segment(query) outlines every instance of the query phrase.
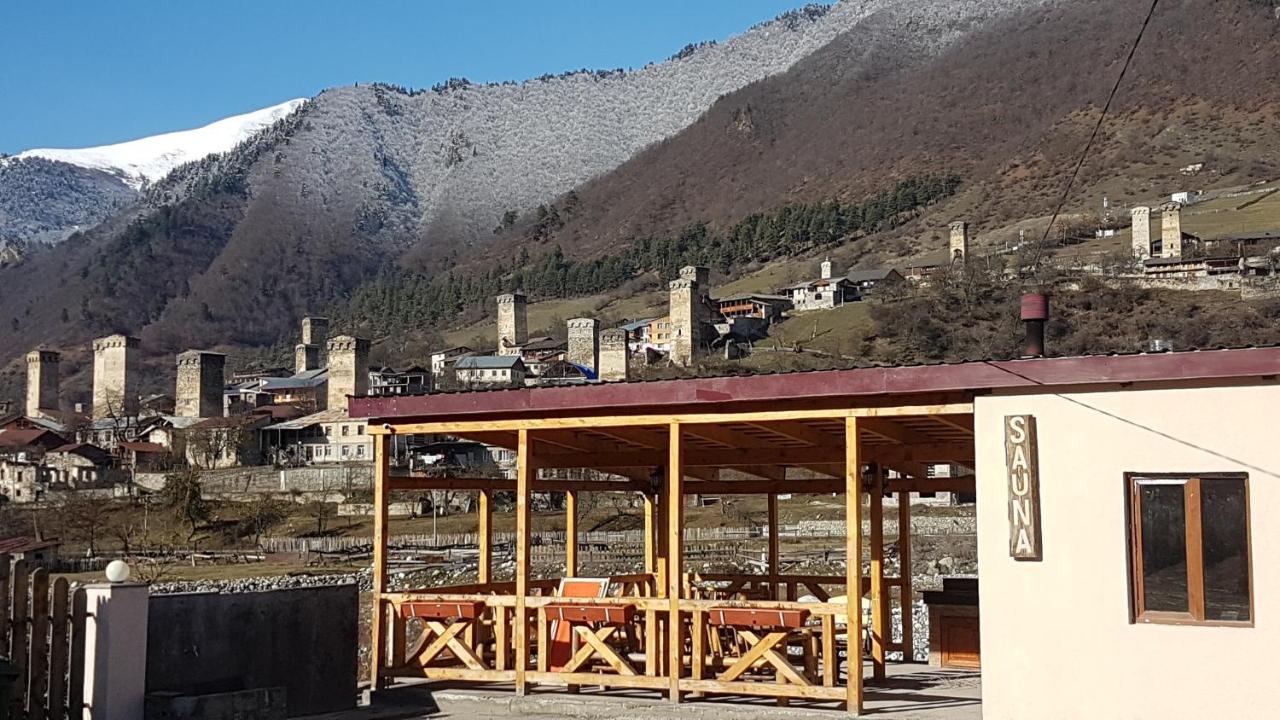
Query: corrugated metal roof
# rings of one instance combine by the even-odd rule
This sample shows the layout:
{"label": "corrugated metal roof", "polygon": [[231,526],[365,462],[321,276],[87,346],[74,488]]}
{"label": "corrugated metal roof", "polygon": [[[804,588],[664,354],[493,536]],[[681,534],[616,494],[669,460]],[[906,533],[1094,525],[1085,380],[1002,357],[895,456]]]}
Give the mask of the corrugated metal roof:
{"label": "corrugated metal roof", "polygon": [[491,388],[389,397],[352,397],[349,405],[352,417],[388,417],[579,411],[586,408],[624,405],[638,407],[710,402],[775,401],[807,397],[830,399],[843,396],[952,392],[978,392],[998,388],[1169,381],[1280,375],[1280,344],[1176,351],[1117,353],[1009,360],[968,360],[907,365],[873,364],[846,369],[778,371],[728,376],[638,380],[570,386],[518,388]]}

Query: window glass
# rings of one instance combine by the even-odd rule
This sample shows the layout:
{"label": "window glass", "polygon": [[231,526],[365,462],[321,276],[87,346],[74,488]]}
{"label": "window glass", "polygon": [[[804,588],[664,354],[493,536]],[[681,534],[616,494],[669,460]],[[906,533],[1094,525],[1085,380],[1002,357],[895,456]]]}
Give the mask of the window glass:
{"label": "window glass", "polygon": [[1139,485],[1139,502],[1141,526],[1142,560],[1144,605],[1148,611],[1189,612],[1184,491],[1184,484],[1143,484]]}
{"label": "window glass", "polygon": [[1237,478],[1222,478],[1201,481],[1201,508],[1204,580],[1205,620],[1250,621],[1250,594],[1248,568],[1248,539],[1247,506],[1244,480]]}

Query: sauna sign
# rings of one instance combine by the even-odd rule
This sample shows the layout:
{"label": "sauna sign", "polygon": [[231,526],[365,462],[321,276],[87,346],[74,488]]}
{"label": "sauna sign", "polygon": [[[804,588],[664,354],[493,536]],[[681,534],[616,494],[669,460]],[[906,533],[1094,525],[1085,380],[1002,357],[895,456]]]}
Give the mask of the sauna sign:
{"label": "sauna sign", "polygon": [[1017,560],[1041,560],[1041,541],[1037,439],[1035,417],[1030,415],[1012,415],[1004,417],[1004,431],[1008,494],[1009,545],[1011,557]]}

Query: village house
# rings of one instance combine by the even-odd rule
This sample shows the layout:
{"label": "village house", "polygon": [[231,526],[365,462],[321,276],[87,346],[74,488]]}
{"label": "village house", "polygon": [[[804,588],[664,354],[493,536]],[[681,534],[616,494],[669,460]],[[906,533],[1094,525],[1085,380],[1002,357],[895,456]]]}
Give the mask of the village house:
{"label": "village house", "polygon": [[19,503],[28,503],[40,501],[44,498],[45,487],[42,481],[41,467],[36,459],[23,455],[0,456],[0,497],[4,502]]}
{"label": "village house", "polygon": [[236,415],[204,419],[186,429],[185,460],[190,466],[202,469],[218,469],[261,464],[263,452],[259,430],[272,423],[271,413],[254,412]]}
{"label": "village house", "polygon": [[725,319],[746,318],[753,318],[772,322],[781,319],[786,311],[792,308],[792,300],[785,296],[754,293],[739,293],[715,300],[720,313]]}
{"label": "village house", "polygon": [[418,394],[430,391],[432,384],[432,376],[430,371],[417,366],[413,366],[405,370],[398,371],[388,367],[371,368],[368,372],[369,380],[369,387],[368,394],[376,396],[388,396]]}
{"label": "village house", "polygon": [[455,377],[457,382],[463,386],[493,385],[520,386],[524,385],[528,372],[523,360],[517,355],[501,355],[499,356],[468,356],[458,359],[455,363]]}
{"label": "village house", "polygon": [[46,453],[42,461],[42,472],[47,485],[55,488],[75,490],[109,486],[114,483],[125,479],[122,473],[113,471],[114,460],[111,454],[102,448],[90,444],[76,443],[62,446]]}
{"label": "village house", "polygon": [[872,296],[882,291],[886,288],[905,281],[903,275],[893,268],[875,268],[877,269],[855,270],[846,275],[846,279],[853,284],[861,298]]}
{"label": "village house", "polygon": [[647,350],[665,353],[670,352],[673,333],[670,315],[656,318],[645,318],[624,324],[620,327],[626,332],[629,351],[634,354],[642,353]]}
{"label": "village house", "polygon": [[61,543],[55,540],[44,540],[37,537],[20,536],[7,538],[0,540],[0,553],[4,553],[13,561],[23,561],[28,568],[40,567],[50,569],[56,569],[60,558],[59,550]]}
{"label": "village house", "polygon": [[859,299],[858,290],[854,283],[844,277],[834,277],[832,273],[832,264],[829,259],[823,261],[819,278],[805,281],[788,286],[782,291],[790,298],[795,311],[804,311],[834,308]]}
{"label": "village house", "polygon": [[366,462],[372,459],[372,440],[366,431],[366,420],[349,418],[345,408],[331,408],[313,414],[269,425],[262,429],[263,444],[269,457],[275,462],[282,465]]}
{"label": "village house", "polygon": [[438,378],[445,375],[448,372],[453,361],[462,356],[473,353],[473,349],[466,346],[457,346],[452,348],[433,352],[430,356],[430,362],[432,375]]}

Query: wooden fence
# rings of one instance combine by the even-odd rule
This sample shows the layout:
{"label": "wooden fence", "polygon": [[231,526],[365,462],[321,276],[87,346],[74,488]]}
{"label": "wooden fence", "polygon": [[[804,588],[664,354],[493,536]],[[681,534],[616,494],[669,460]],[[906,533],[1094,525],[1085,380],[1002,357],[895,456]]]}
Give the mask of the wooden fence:
{"label": "wooden fence", "polygon": [[12,689],[7,717],[17,720],[69,720],[80,717],[83,706],[82,690],[85,661],[85,636],[86,596],[83,588],[72,590],[66,578],[58,578],[51,583],[46,568],[28,569],[24,561],[12,562],[7,554],[0,554],[0,651],[6,655],[17,676]]}

